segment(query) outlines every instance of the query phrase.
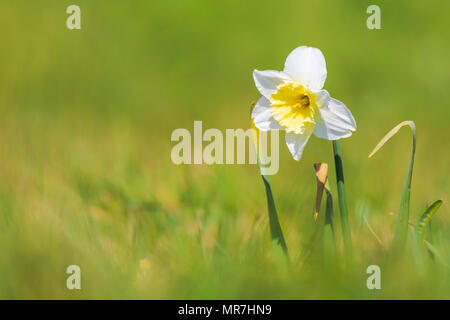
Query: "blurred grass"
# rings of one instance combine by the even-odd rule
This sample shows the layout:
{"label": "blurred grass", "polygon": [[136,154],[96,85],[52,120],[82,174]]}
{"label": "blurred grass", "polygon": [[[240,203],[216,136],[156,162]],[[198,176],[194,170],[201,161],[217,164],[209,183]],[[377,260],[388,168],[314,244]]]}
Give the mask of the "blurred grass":
{"label": "blurred grass", "polygon": [[[0,28],[2,36],[0,55],[0,290],[1,298],[450,298],[449,267],[427,264],[433,271],[425,283],[419,278],[410,253],[391,266],[383,250],[364,223],[364,216],[386,246],[391,242],[397,213],[410,150],[408,132],[399,132],[399,137],[388,144],[375,162],[367,160],[367,154],[384,133],[402,120],[414,120],[419,134],[412,190],[410,221],[417,221],[427,204],[439,197],[444,202],[433,221],[433,244],[450,266],[450,245],[448,208],[450,189],[449,155],[450,77],[450,23],[447,18],[450,3],[442,1],[375,1],[381,6],[382,30],[367,30],[365,9],[374,1],[206,1],[76,1],[82,11],[82,30],[67,31],[65,10],[73,1],[45,1],[5,0],[0,3]],[[248,128],[248,106],[259,97],[251,76],[253,68],[280,70],[288,53],[300,44],[321,48],[327,60],[328,78],[325,86],[332,96],[349,105],[359,125],[356,134],[342,142],[350,220],[356,263],[353,273],[347,273],[340,267],[323,269],[312,263],[296,267],[313,232],[315,180],[312,164],[319,161],[333,165],[330,142],[311,138],[301,162],[294,162],[282,144],[280,172],[270,180],[294,267],[288,275],[278,271],[271,247],[264,191],[256,166],[175,166],[170,160],[170,133],[177,128],[192,128],[194,120],[203,120],[204,128]],[[366,289],[366,267],[371,264],[381,265],[383,289],[376,292]],[[67,265],[78,264],[82,272],[82,291],[69,291],[65,287]],[[338,248],[342,249],[342,238],[338,237]]]}

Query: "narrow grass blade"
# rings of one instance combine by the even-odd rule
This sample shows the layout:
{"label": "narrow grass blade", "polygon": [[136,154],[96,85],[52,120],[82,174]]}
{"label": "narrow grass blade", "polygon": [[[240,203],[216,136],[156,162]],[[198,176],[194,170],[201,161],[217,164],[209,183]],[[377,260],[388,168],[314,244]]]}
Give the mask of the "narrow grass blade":
{"label": "narrow grass blade", "polygon": [[288,251],[287,247],[282,231],[278,218],[278,216],[270,185],[268,181],[266,176],[262,175],[262,178],[266,189],[266,193],[268,206],[269,220],[271,236],[273,242],[281,247],[286,255],[288,255]]}
{"label": "narrow grass blade", "polygon": [[321,203],[324,190],[326,193],[326,205],[325,210],[322,210],[322,215],[325,215],[320,219],[316,229],[317,235],[314,239],[323,243],[323,255],[326,265],[332,264],[335,259],[336,250],[335,245],[333,225],[333,204],[332,195],[329,188],[327,176],[328,174],[328,163],[315,163],[314,168],[316,173],[317,183],[317,191],[314,216],[314,220],[317,224],[319,216]]}
{"label": "narrow grass blade", "polygon": [[386,250],[386,249],[383,243],[380,238],[375,232],[369,223],[366,217],[367,216],[363,216],[363,219],[366,225],[373,236],[374,236],[376,240],[380,245],[383,249],[385,252]]}
{"label": "narrow grass blade", "polygon": [[428,224],[433,216],[437,211],[441,205],[442,204],[442,200],[436,200],[432,205],[428,207],[421,217],[417,225],[416,230],[417,235],[420,243],[422,243],[424,239],[424,237],[425,229]]}
{"label": "narrow grass blade", "polygon": [[[331,260],[332,253],[335,255],[335,248],[333,224],[333,205],[332,198],[327,179],[327,171],[328,165],[325,163],[316,163],[314,165],[317,181],[317,190],[315,206],[313,218],[315,223],[313,232],[307,244],[303,247],[302,254],[301,265],[309,261],[321,260],[323,257],[327,260]],[[327,195],[327,200],[326,207],[321,209],[321,204],[323,196],[323,191],[325,191]]]}
{"label": "narrow grass blade", "polygon": [[411,182],[413,170],[416,145],[416,130],[414,122],[410,121],[405,121],[399,124],[386,134],[386,136],[381,140],[370,154],[369,158],[371,157],[388,141],[404,126],[408,126],[412,129],[413,135],[413,145],[410,164],[402,195],[399,212],[398,214],[392,247],[392,251],[395,253],[400,253],[404,249],[408,232],[409,210],[410,204]]}
{"label": "narrow grass blade", "polygon": [[324,190],[327,198],[326,201],[325,216],[323,222],[323,226],[329,226],[331,231],[334,232],[333,225],[334,214],[333,205],[333,201],[332,196],[328,182],[328,163],[315,163],[314,166],[316,172],[317,184],[317,189],[315,209],[314,216],[314,221],[317,222],[318,217],[320,209],[323,193]]}
{"label": "narrow grass blade", "polygon": [[[268,206],[269,221],[272,243],[275,248],[276,255],[278,255],[278,248],[279,246],[288,258],[288,250],[278,218],[277,209],[276,211],[275,203],[269,182],[266,175],[263,174],[260,167],[261,174],[265,187]],[[252,103],[250,110],[250,127],[252,130],[253,140],[257,154],[259,150],[259,131],[256,127],[251,116],[255,103]],[[258,166],[260,166],[259,155],[257,156],[258,162]]]}
{"label": "narrow grass blade", "polygon": [[327,182],[325,185],[325,189],[327,197],[326,207],[325,216],[325,226],[329,225],[334,235],[334,217],[333,200],[332,195]]}
{"label": "narrow grass blade", "polygon": [[351,262],[352,256],[352,245],[351,234],[348,216],[348,210],[347,206],[345,189],[343,167],[342,159],[339,140],[332,141],[333,145],[333,149],[335,161],[337,184],[338,196],[343,236],[346,255],[347,260]]}
{"label": "narrow grass blade", "polygon": [[324,227],[324,236],[323,234],[324,242],[324,259],[325,265],[332,265],[336,263],[336,251],[334,235],[331,225],[327,224]]}
{"label": "narrow grass blade", "polygon": [[336,261],[336,245],[334,231],[334,217],[333,202],[332,195],[328,187],[328,183],[326,183],[325,188],[326,193],[327,197],[326,204],[325,216],[324,227],[324,251],[325,263],[329,265]]}
{"label": "narrow grass blade", "polygon": [[[314,165],[316,169],[316,173],[318,184],[318,193],[320,189],[325,190],[326,196],[326,206],[325,213],[324,226],[326,227],[328,226],[334,237],[334,216],[333,201],[332,194],[328,182],[328,163],[320,163]],[[316,213],[320,208],[320,203],[318,209],[316,206]],[[317,220],[317,218],[314,219]],[[320,184],[320,188],[319,187]]]}

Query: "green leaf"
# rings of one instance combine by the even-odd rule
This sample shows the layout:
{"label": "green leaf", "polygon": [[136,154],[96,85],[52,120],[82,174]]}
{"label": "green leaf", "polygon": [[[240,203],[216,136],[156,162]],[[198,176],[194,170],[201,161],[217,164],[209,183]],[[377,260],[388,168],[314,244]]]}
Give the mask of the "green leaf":
{"label": "green leaf", "polygon": [[[255,103],[252,103],[250,110],[250,120],[249,118],[250,127],[252,130],[252,136],[257,155],[258,163],[263,181],[265,186],[268,206],[269,220],[272,243],[274,248],[280,247],[288,259],[289,259],[287,246],[282,232],[281,226],[279,222],[274,200],[269,182],[261,166],[258,152],[260,139],[259,138],[260,133],[258,129],[257,129],[251,116],[253,110],[255,106]],[[276,249],[275,254],[277,255],[280,250]]]}
{"label": "green leaf", "polygon": [[442,204],[442,200],[436,200],[433,204],[428,207],[421,217],[417,225],[416,230],[418,238],[421,244],[422,243],[424,239],[425,228],[428,224],[433,216],[437,211],[441,205]]}
{"label": "green leaf", "polygon": [[326,185],[326,192],[327,198],[326,202],[325,221],[325,226],[329,226],[332,232],[334,233],[334,217],[333,200],[332,195],[330,191]]}
{"label": "green leaf", "polygon": [[323,253],[325,265],[332,265],[336,264],[336,245],[334,231],[334,224],[333,222],[334,218],[333,201],[331,192],[329,189],[328,183],[325,184],[326,199],[325,216],[323,220]]}
{"label": "green leaf", "polygon": [[336,262],[336,250],[334,234],[332,227],[330,224],[325,224],[324,229],[323,237],[324,245],[324,256],[325,264],[328,265],[334,265]]}
{"label": "green leaf", "polygon": [[281,247],[288,258],[288,251],[287,247],[279,221],[274,199],[272,193],[270,185],[265,175],[261,175],[266,189],[266,193],[268,206],[269,220],[272,243]]}
{"label": "green leaf", "polygon": [[344,241],[345,253],[347,261],[351,263],[353,259],[351,232],[350,227],[348,215],[348,211],[344,181],[343,164],[342,160],[340,144],[339,140],[332,141],[335,164],[336,176],[337,182],[338,200],[340,212],[342,232]]}
{"label": "green leaf", "polygon": [[393,242],[392,243],[392,250],[394,253],[398,253],[402,252],[405,246],[408,231],[409,211],[410,204],[411,182],[413,170],[416,145],[416,130],[414,122],[410,121],[405,121],[399,124],[386,134],[386,135],[376,146],[369,156],[369,158],[371,157],[388,141],[404,126],[408,126],[412,129],[413,135],[413,145],[409,168],[403,191],[398,215],[396,225]]}

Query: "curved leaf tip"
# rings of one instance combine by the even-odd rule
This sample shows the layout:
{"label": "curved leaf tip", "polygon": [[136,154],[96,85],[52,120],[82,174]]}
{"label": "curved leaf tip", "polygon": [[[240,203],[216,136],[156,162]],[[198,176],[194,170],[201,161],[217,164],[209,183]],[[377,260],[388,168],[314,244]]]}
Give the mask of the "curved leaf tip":
{"label": "curved leaf tip", "polygon": [[370,158],[388,141],[404,126],[408,126],[412,129],[413,133],[413,149],[415,149],[416,141],[416,130],[415,123],[412,121],[403,121],[388,132],[380,141],[369,155],[368,158]]}
{"label": "curved leaf tip", "polygon": [[441,200],[436,200],[435,202],[428,207],[421,217],[416,228],[416,231],[418,235],[420,241],[423,241],[425,228],[430,221],[441,205],[443,201]]}

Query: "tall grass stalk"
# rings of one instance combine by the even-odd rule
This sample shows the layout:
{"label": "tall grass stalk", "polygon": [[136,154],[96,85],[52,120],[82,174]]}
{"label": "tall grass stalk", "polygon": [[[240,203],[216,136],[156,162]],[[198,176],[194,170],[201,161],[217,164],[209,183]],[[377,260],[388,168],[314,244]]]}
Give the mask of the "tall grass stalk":
{"label": "tall grass stalk", "polygon": [[405,246],[407,238],[408,230],[409,214],[410,202],[411,184],[416,146],[416,129],[413,121],[403,121],[386,134],[373,150],[369,156],[370,159],[378,150],[400,130],[404,126],[409,126],[413,133],[413,142],[411,158],[407,176],[402,194],[401,202],[396,224],[394,236],[391,249],[394,255],[396,255],[402,252]]}

